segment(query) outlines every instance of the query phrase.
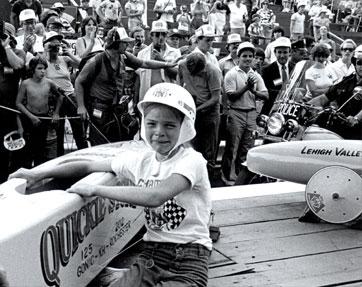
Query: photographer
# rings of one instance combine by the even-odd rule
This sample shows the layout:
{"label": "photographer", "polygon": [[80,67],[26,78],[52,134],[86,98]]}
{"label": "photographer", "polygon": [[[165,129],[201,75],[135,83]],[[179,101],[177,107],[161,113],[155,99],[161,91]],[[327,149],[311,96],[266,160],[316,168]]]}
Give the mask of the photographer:
{"label": "photographer", "polygon": [[[22,50],[16,49],[15,30],[14,26],[8,23],[1,22],[2,26],[0,34],[1,41],[0,50],[0,105],[9,108],[15,108],[15,103],[20,79],[24,72],[25,60],[25,52]],[[17,129],[16,120],[16,114],[0,107],[0,138],[1,140],[10,132]],[[2,143],[0,145],[0,183],[6,180],[9,173],[10,159],[10,152],[6,149]]]}
{"label": "photographer", "polygon": [[130,36],[130,37],[135,39],[135,41],[133,47],[133,52],[132,50],[133,55],[137,56],[139,52],[140,51],[147,47],[147,46],[145,43],[145,31],[144,29],[140,27],[136,27],[135,29],[131,31]]}

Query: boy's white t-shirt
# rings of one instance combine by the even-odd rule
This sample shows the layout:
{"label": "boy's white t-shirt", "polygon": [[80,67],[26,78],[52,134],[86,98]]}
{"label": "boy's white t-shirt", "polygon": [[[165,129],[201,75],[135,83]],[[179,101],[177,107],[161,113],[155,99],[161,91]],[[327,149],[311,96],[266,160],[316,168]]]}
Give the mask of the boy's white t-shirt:
{"label": "boy's white t-shirt", "polygon": [[211,208],[211,190],[206,165],[206,161],[201,154],[190,148],[180,147],[179,151],[171,158],[161,162],[156,159],[156,153],[152,150],[148,148],[143,152],[137,151],[125,151],[114,159],[111,165],[114,172],[121,178],[127,178],[132,180],[136,186],[147,187],[153,187],[158,185],[162,180],[167,178],[173,174],[180,174],[187,178],[191,184],[191,189],[183,191],[157,208],[145,208],[145,212],[147,232],[144,236],[145,241],[176,243],[178,244],[195,243],[202,244],[211,251],[212,245],[209,235],[208,225]]}

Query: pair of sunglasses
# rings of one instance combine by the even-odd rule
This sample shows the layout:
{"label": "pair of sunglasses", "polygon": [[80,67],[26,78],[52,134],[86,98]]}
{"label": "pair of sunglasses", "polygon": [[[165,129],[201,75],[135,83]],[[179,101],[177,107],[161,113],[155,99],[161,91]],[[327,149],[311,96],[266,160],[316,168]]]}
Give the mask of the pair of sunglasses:
{"label": "pair of sunglasses", "polygon": [[346,51],[353,52],[354,50],[354,48],[343,48],[342,51]]}

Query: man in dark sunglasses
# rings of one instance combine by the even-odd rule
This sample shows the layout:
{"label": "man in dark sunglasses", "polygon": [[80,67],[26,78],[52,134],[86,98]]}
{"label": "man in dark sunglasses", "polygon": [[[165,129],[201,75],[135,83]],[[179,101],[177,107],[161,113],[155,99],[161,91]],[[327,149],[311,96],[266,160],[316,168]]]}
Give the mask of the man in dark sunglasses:
{"label": "man in dark sunglasses", "polygon": [[346,39],[340,46],[342,57],[337,61],[330,65],[329,66],[329,67],[332,71],[333,76],[333,80],[336,84],[337,83],[343,79],[343,77],[350,75],[355,72],[355,69],[351,61],[353,56],[354,50],[355,50],[357,45],[354,41],[350,39]]}
{"label": "man in dark sunglasses", "polygon": [[346,139],[362,140],[362,44],[355,49],[355,55],[356,59],[355,64],[355,73],[352,74],[343,78],[343,80],[331,87],[325,95],[318,96],[310,101],[311,104],[324,107],[328,104],[336,108],[338,108],[344,105],[341,110],[347,118],[348,123],[346,124],[337,121],[336,125],[331,129]]}

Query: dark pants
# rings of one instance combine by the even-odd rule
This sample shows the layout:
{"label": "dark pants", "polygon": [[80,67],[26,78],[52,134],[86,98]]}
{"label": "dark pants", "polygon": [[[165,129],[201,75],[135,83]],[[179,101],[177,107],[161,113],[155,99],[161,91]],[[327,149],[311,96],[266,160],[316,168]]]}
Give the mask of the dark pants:
{"label": "dark pants", "polygon": [[208,260],[211,252],[205,247],[199,244],[182,244],[166,243],[146,242],[144,245],[144,251],[138,256],[137,260],[117,283],[117,286],[147,287],[206,287],[208,279]]}
{"label": "dark pants", "polygon": [[[69,122],[71,126],[73,137],[76,143],[78,150],[88,147],[86,139],[85,131],[84,126],[84,122],[79,119],[70,119]],[[57,152],[58,156],[64,155],[64,142],[65,124],[65,120],[60,120],[57,129]],[[74,117],[78,116],[77,113],[77,109],[70,101],[67,97],[65,97],[60,111],[60,116],[62,117],[66,116],[70,117]],[[73,96],[69,96],[74,104],[77,102]]]}
{"label": "dark pants", "polygon": [[[52,129],[54,129],[54,127],[50,120],[41,120],[41,122],[38,126],[34,126],[30,120],[26,116],[22,116],[22,123],[24,131],[24,138],[26,143],[25,147],[21,150],[22,160],[21,164],[23,167],[30,168],[34,165],[36,166],[57,156],[53,150],[47,150],[47,142],[48,132]],[[56,148],[56,144],[52,145],[52,149],[57,149]],[[49,158],[49,154],[55,155],[50,157]],[[49,116],[47,115],[41,115],[44,116]]]}
{"label": "dark pants", "polygon": [[224,154],[222,160],[222,171],[224,175],[227,180],[235,180],[237,175],[240,171],[242,164],[246,159],[247,152],[254,144],[254,140],[253,131],[256,130],[256,119],[257,115],[256,110],[245,111],[230,109],[227,121],[227,136],[225,149]]}
{"label": "dark pants", "polygon": [[220,109],[218,104],[216,107],[211,110],[206,111],[202,112],[197,112],[195,124],[196,133],[196,137],[193,139],[192,143],[196,151],[200,152],[208,162],[209,167],[215,167],[217,150],[218,138],[220,119]]}

